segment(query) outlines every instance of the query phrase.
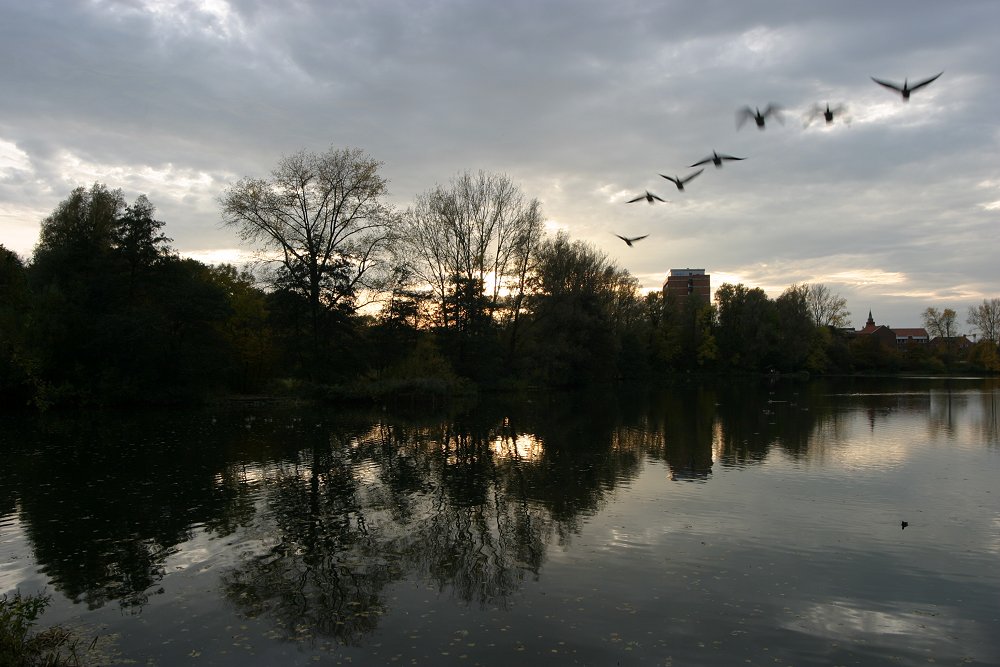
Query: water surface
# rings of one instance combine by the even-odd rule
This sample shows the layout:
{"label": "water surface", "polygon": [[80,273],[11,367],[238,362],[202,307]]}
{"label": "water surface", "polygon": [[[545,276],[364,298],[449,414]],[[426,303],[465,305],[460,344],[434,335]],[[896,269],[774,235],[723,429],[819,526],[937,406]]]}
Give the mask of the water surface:
{"label": "water surface", "polygon": [[229,409],[6,418],[0,424],[0,591],[47,592],[54,598],[44,622],[70,624],[113,639],[122,659],[157,665],[388,664],[789,665],[1000,664],[1000,386],[992,380],[911,379],[711,386],[692,384],[655,392],[613,392],[489,401],[468,414],[442,415],[384,411],[376,415],[256,406]]}

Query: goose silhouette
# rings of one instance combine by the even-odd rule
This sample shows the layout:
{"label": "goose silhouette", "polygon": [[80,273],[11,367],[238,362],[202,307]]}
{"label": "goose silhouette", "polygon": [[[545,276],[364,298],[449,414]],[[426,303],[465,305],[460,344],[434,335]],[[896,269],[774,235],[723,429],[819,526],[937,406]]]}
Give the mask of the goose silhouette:
{"label": "goose silhouette", "polygon": [[830,124],[834,121],[835,117],[841,115],[846,112],[846,108],[843,104],[832,107],[827,102],[825,109],[817,104],[813,106],[806,118],[805,125],[808,126],[814,120],[820,117],[824,119],[826,124]]}
{"label": "goose silhouette", "polygon": [[641,240],[647,237],[649,234],[635,237],[627,237],[616,234],[613,234],[625,242],[627,246],[632,247],[634,242]]}
{"label": "goose silhouette", "polygon": [[757,107],[751,109],[748,105],[737,111],[737,129],[740,129],[748,119],[753,118],[759,130],[764,130],[766,119],[773,115],[776,120],[783,123],[783,119],[780,115],[780,108],[774,104],[769,104],[762,113]]}
{"label": "goose silhouette", "polygon": [[943,71],[936,75],[912,85],[908,85],[908,80],[904,78],[904,82],[902,86],[891,82],[878,79],[874,77],[871,77],[873,81],[889,89],[900,93],[904,102],[909,100],[911,93],[929,84],[941,76]]}
{"label": "goose silhouette", "polygon": [[712,155],[689,166],[691,168],[710,163],[714,164],[718,168],[722,167],[724,161],[744,160],[745,158],[732,156],[718,153],[714,151]]}
{"label": "goose silhouette", "polygon": [[704,171],[704,167],[684,177],[673,177],[662,174],[660,176],[674,183],[679,191],[683,191],[685,184],[696,177]]}
{"label": "goose silhouette", "polygon": [[646,200],[649,204],[653,204],[654,200],[666,203],[669,200],[665,200],[647,190],[644,194],[636,197],[627,201],[627,203],[634,203],[642,200]]}

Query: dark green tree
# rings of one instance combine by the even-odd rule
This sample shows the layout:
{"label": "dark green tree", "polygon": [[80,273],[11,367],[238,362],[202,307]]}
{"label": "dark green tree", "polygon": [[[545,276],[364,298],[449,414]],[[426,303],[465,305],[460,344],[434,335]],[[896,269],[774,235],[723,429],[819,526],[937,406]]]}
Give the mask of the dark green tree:
{"label": "dark green tree", "polygon": [[27,345],[27,322],[30,300],[25,264],[16,253],[0,244],[0,401],[5,405],[23,405],[30,397],[30,386],[32,378],[32,361]]}
{"label": "dark green tree", "polygon": [[564,233],[541,246],[536,272],[531,282],[532,291],[526,301],[530,318],[524,332],[528,340],[527,372],[542,382],[555,385],[570,385],[614,379],[618,376],[623,334],[646,317],[635,278],[609,261],[605,255],[583,242],[571,242]]}
{"label": "dark green tree", "polygon": [[121,192],[97,183],[89,189],[77,188],[42,223],[41,236],[28,272],[33,291],[28,333],[36,375],[37,400],[44,402],[94,403],[172,400],[191,396],[221,381],[228,352],[219,325],[232,313],[228,295],[206,266],[193,260],[182,260],[171,253],[152,204],[143,195],[128,206]]}
{"label": "dark green tree", "polygon": [[792,285],[781,294],[774,302],[774,306],[777,326],[774,357],[777,369],[786,372],[808,369],[811,355],[820,353],[818,349],[821,343],[818,334],[818,328],[814,323],[809,302],[809,289],[804,286]]}
{"label": "dark green tree", "polygon": [[115,221],[112,232],[111,242],[113,253],[124,265],[127,272],[129,298],[134,300],[139,282],[149,278],[151,269],[160,261],[169,256],[170,250],[168,244],[171,240],[161,232],[165,223],[154,218],[155,208],[145,195],[140,195]]}
{"label": "dark green tree", "polygon": [[762,289],[725,283],[716,291],[717,315],[716,337],[723,362],[732,370],[753,371],[765,371],[774,367],[774,353],[776,345],[777,313],[773,303]]}

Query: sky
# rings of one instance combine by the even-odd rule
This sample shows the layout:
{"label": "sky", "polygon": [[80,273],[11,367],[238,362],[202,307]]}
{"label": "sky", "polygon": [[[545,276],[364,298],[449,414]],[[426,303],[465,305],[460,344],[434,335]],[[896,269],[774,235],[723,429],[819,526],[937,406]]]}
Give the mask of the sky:
{"label": "sky", "polygon": [[[644,290],[660,288],[670,268],[705,268],[714,284],[741,282],[776,297],[792,283],[822,283],[846,299],[853,326],[861,328],[871,310],[878,324],[921,327],[925,308],[954,308],[964,333],[969,307],[1000,295],[1000,149],[1000,4],[993,0],[955,2],[842,0],[835,2],[780,1],[414,0],[89,0],[0,0],[0,243],[28,258],[38,238],[40,223],[74,188],[99,182],[122,190],[129,201],[146,193],[178,252],[207,262],[240,261],[251,253],[221,221],[219,196],[241,177],[266,177],[284,154],[359,147],[381,162],[391,204],[403,211],[421,194],[467,170],[504,173],[541,204],[548,229],[590,243],[639,279]],[[681,191],[659,175],[684,176],[713,150],[747,159],[707,168]],[[737,110],[770,104],[783,110],[760,131],[752,120],[737,128]],[[917,82],[941,72],[941,78],[913,93],[909,102],[870,79]],[[846,107],[833,123],[805,122],[814,104]],[[625,203],[649,189],[669,203]],[[614,235],[649,237],[628,247]]]}

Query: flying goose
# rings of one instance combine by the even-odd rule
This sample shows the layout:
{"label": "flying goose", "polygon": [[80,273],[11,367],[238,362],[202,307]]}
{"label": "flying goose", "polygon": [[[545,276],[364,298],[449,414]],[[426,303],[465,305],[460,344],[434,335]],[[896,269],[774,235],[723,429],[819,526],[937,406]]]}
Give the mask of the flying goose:
{"label": "flying goose", "polygon": [[737,129],[741,128],[748,118],[753,118],[758,128],[762,130],[765,128],[765,122],[768,116],[773,115],[777,121],[784,123],[780,113],[780,108],[774,104],[769,104],[762,113],[756,106],[753,110],[748,105],[737,111]]}
{"label": "flying goose", "polygon": [[645,199],[649,204],[653,204],[654,200],[666,203],[667,201],[652,193],[647,190],[645,194],[641,195],[627,201],[627,203],[632,203],[640,201]]}
{"label": "flying goose", "polygon": [[723,161],[730,160],[728,161],[737,160],[744,160],[745,158],[732,156],[718,153],[714,151],[712,155],[689,166],[690,169],[710,162],[718,168],[723,167]]}
{"label": "flying goose", "polygon": [[704,168],[703,168],[684,177],[673,177],[662,174],[660,176],[674,183],[679,191],[683,191],[685,184],[696,177],[704,171]]}
{"label": "flying goose", "polygon": [[914,91],[927,85],[935,80],[943,74],[943,71],[936,75],[910,86],[907,79],[904,79],[904,83],[901,87],[897,84],[871,77],[873,81],[887,88],[900,93],[904,102],[909,100],[910,94]]}
{"label": "flying goose", "polygon": [[647,237],[649,234],[636,237],[627,237],[616,234],[613,234],[625,242],[629,247],[633,247],[633,243],[637,241],[641,240]]}

